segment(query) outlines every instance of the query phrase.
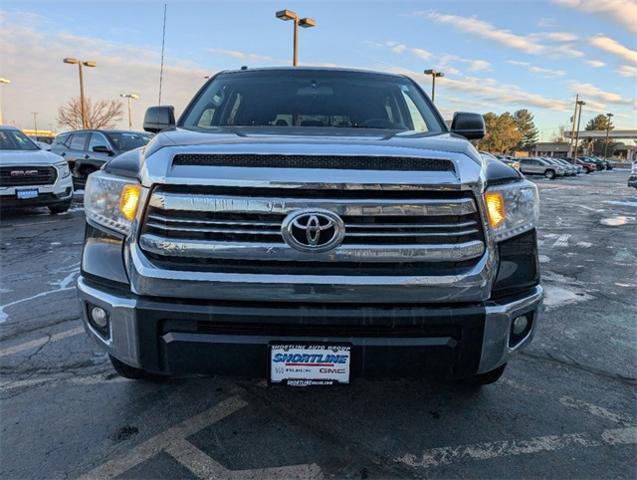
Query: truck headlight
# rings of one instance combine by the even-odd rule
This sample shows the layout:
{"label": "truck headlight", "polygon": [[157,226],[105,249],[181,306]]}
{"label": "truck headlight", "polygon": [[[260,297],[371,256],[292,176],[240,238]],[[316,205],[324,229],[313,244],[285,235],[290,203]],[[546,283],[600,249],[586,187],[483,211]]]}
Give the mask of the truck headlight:
{"label": "truck headlight", "polygon": [[70,174],[70,170],[67,162],[63,161],[55,164],[55,167],[58,169],[60,178],[65,178],[69,176]]}
{"label": "truck headlight", "polygon": [[131,182],[131,179],[113,176],[102,171],[98,171],[88,176],[85,189],[84,199],[85,211],[87,218],[99,224],[125,234],[129,234],[131,223],[136,214],[141,194],[141,184]]}
{"label": "truck headlight", "polygon": [[501,241],[515,236],[536,227],[539,219],[539,200],[537,187],[532,182],[524,181],[506,185],[490,187],[484,194],[485,203],[487,208],[487,214],[490,226],[494,234],[495,241]]}

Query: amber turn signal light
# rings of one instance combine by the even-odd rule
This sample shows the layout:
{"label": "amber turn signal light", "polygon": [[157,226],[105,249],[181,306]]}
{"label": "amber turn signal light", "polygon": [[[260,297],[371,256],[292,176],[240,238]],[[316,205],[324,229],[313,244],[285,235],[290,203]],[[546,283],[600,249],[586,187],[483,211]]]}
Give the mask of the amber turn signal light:
{"label": "amber turn signal light", "polygon": [[486,192],[484,195],[486,203],[488,215],[489,222],[492,228],[496,228],[504,221],[505,217],[505,208],[503,196],[498,192]]}
{"label": "amber turn signal light", "polygon": [[125,185],[122,191],[120,199],[120,211],[125,218],[130,222],[134,218],[136,213],[141,191],[140,185],[134,185]]}

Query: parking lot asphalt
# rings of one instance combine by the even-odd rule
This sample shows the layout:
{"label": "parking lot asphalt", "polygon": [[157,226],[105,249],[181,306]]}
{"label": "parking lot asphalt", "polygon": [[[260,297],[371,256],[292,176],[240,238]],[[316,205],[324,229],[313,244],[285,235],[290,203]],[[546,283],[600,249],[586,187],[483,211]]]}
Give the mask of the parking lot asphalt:
{"label": "parking lot asphalt", "polygon": [[66,214],[52,217],[44,210],[4,213],[0,226],[0,426],[0,478],[284,478],[414,478],[636,478],[637,465],[637,191],[626,186],[627,171],[614,171],[555,180],[537,180],[541,196],[540,253],[547,306],[534,341],[527,350],[513,359],[501,381],[476,391],[428,381],[356,381],[348,387],[300,389],[267,386],[264,381],[242,381],[211,377],[178,378],[162,383],[134,382],[117,377],[104,354],[83,333],[74,285],[78,274],[84,221],[81,201]]}

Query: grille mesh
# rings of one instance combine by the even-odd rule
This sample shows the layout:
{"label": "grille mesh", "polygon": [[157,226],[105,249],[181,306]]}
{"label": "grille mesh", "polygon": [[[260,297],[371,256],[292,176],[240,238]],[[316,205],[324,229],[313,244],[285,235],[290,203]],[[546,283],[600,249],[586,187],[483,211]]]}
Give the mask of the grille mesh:
{"label": "grille mesh", "polygon": [[176,154],[173,160],[173,165],[201,166],[254,167],[266,168],[337,169],[374,170],[413,171],[454,171],[453,163],[446,160],[411,157],[353,156],[326,156],[298,155],[222,154]]}

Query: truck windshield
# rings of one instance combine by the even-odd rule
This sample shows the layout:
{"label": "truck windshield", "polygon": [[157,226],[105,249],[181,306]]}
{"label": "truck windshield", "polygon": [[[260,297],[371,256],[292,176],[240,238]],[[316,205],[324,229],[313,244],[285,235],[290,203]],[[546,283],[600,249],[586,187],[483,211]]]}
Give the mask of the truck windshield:
{"label": "truck windshield", "polygon": [[6,130],[2,129],[0,132],[0,150],[39,150],[39,147],[30,139],[20,131],[16,130]]}
{"label": "truck windshield", "polygon": [[428,101],[411,80],[399,76],[359,72],[308,70],[275,70],[228,73],[219,75],[212,80],[190,106],[182,119],[181,127],[199,130],[208,130],[220,127],[293,127],[378,129],[435,133],[446,131]]}

